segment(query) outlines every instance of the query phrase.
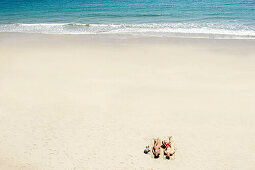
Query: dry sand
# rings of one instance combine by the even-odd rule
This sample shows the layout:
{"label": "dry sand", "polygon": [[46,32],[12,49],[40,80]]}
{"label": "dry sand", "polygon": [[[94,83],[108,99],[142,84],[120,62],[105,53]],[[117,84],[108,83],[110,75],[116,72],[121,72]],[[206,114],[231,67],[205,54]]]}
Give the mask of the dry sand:
{"label": "dry sand", "polygon": [[[51,35],[0,33],[0,169],[39,170],[123,169],[207,169],[211,170],[222,169],[226,170],[239,169],[255,169],[255,40],[206,40],[201,39],[126,37],[122,35]],[[149,155],[142,153],[146,145],[151,144],[151,139],[155,137],[162,138],[169,135],[173,135],[177,150],[175,160],[152,159]]]}

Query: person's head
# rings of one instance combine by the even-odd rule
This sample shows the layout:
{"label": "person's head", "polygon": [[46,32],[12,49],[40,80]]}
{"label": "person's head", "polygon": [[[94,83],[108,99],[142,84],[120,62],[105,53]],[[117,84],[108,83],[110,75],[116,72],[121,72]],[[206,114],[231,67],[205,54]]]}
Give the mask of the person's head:
{"label": "person's head", "polygon": [[159,158],[159,153],[155,152],[157,153],[154,153],[154,158]]}
{"label": "person's head", "polygon": [[170,159],[170,156],[168,155],[166,155],[166,159]]}

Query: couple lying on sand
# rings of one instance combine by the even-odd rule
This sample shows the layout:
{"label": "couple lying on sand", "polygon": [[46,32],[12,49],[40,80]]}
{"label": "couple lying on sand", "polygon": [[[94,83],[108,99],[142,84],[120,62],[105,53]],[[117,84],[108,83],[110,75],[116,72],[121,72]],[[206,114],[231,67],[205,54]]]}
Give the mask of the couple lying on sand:
{"label": "couple lying on sand", "polygon": [[[154,139],[153,142],[152,152],[153,154],[153,158],[159,158],[161,154],[161,148],[164,149],[164,157],[167,159],[172,159],[174,154],[176,150],[172,144],[173,144],[172,136],[171,136],[166,140],[162,141],[162,146],[161,144],[161,140],[159,139]],[[149,146],[146,146],[146,148],[144,152],[145,153],[147,154],[149,151],[150,153]]]}

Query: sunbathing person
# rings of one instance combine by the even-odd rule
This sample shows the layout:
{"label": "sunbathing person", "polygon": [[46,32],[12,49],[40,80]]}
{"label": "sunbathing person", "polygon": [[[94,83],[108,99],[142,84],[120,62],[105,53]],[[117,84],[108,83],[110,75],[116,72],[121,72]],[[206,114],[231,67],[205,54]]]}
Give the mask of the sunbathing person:
{"label": "sunbathing person", "polygon": [[172,136],[170,136],[169,139],[170,140],[166,142],[165,140],[163,143],[164,147],[165,145],[164,151],[164,155],[166,155],[166,159],[170,159],[171,157],[172,156],[173,156],[176,150],[175,149],[173,145],[171,144],[173,143]]}
{"label": "sunbathing person", "polygon": [[160,145],[160,140],[158,139],[154,139],[154,145],[152,150],[154,157],[155,158],[159,158],[161,150]]}

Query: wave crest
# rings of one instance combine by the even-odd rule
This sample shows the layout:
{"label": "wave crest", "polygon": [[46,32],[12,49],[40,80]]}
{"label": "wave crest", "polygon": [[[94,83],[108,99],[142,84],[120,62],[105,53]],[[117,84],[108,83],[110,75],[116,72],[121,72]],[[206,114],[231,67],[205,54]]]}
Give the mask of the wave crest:
{"label": "wave crest", "polygon": [[202,35],[209,38],[213,36],[215,38],[219,37],[238,38],[255,38],[255,29],[252,27],[246,26],[242,24],[232,23],[162,23],[160,24],[156,23],[134,24],[93,24],[71,23],[39,23],[35,24],[0,24],[0,32],[13,32],[34,33],[57,34],[106,34],[115,33],[138,34],[144,34],[159,35],[161,34],[173,36],[173,35],[180,36],[187,36],[191,37],[195,36]]}

